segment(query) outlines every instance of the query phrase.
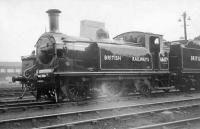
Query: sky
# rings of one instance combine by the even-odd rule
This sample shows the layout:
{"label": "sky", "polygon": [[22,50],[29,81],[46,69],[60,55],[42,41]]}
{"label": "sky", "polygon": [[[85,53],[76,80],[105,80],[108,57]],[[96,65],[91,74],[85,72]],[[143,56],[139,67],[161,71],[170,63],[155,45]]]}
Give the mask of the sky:
{"label": "sky", "polygon": [[0,61],[21,61],[21,56],[29,55],[34,48],[34,46],[40,36],[49,28],[48,16],[45,12],[49,9],[58,9],[62,11],[60,15],[60,32],[73,36],[79,36],[80,28],[80,21],[84,19],[104,22],[111,38],[119,34],[130,31],[141,31],[162,34],[166,40],[170,41],[179,39],[184,36],[183,27],[183,22],[178,22],[183,12],[186,11],[187,15],[192,19],[187,21],[187,29],[188,39],[192,39],[200,35],[200,0],[0,0]]}

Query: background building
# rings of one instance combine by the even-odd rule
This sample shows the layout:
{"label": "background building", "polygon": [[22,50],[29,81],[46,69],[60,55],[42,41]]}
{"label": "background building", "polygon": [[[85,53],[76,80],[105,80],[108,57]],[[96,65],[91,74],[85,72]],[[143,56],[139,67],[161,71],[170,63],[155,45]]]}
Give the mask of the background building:
{"label": "background building", "polygon": [[7,83],[12,81],[12,76],[16,76],[20,75],[21,71],[21,62],[0,62],[0,84],[3,83]]}

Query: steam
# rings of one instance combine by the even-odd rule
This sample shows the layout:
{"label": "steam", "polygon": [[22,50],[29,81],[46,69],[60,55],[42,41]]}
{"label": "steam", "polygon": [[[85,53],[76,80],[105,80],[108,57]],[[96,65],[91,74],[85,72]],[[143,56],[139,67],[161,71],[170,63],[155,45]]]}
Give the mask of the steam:
{"label": "steam", "polygon": [[101,91],[99,95],[105,97],[113,98],[117,98],[121,96],[123,91],[121,89],[122,86],[119,85],[119,83],[103,82],[100,86],[100,91]]}

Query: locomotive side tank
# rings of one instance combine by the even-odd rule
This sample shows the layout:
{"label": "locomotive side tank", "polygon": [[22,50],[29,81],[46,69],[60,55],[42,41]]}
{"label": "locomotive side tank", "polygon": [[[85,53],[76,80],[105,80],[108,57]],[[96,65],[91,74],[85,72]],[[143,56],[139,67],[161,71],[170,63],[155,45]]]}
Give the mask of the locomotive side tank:
{"label": "locomotive side tank", "polygon": [[99,48],[100,62],[100,66],[101,70],[141,70],[152,70],[152,59],[151,55],[147,49],[143,47],[127,45],[123,44],[116,44],[102,43],[97,44],[99,45],[100,49]]}

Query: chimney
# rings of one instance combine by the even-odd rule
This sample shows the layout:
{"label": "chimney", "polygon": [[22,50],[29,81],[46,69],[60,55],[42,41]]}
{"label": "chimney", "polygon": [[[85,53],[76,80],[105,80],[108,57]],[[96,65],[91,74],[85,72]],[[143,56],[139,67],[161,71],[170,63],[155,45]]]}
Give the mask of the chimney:
{"label": "chimney", "polygon": [[45,12],[47,12],[49,16],[49,25],[50,29],[49,27],[50,32],[55,32],[53,33],[59,32],[59,13],[61,13],[61,11],[57,9],[51,9]]}

